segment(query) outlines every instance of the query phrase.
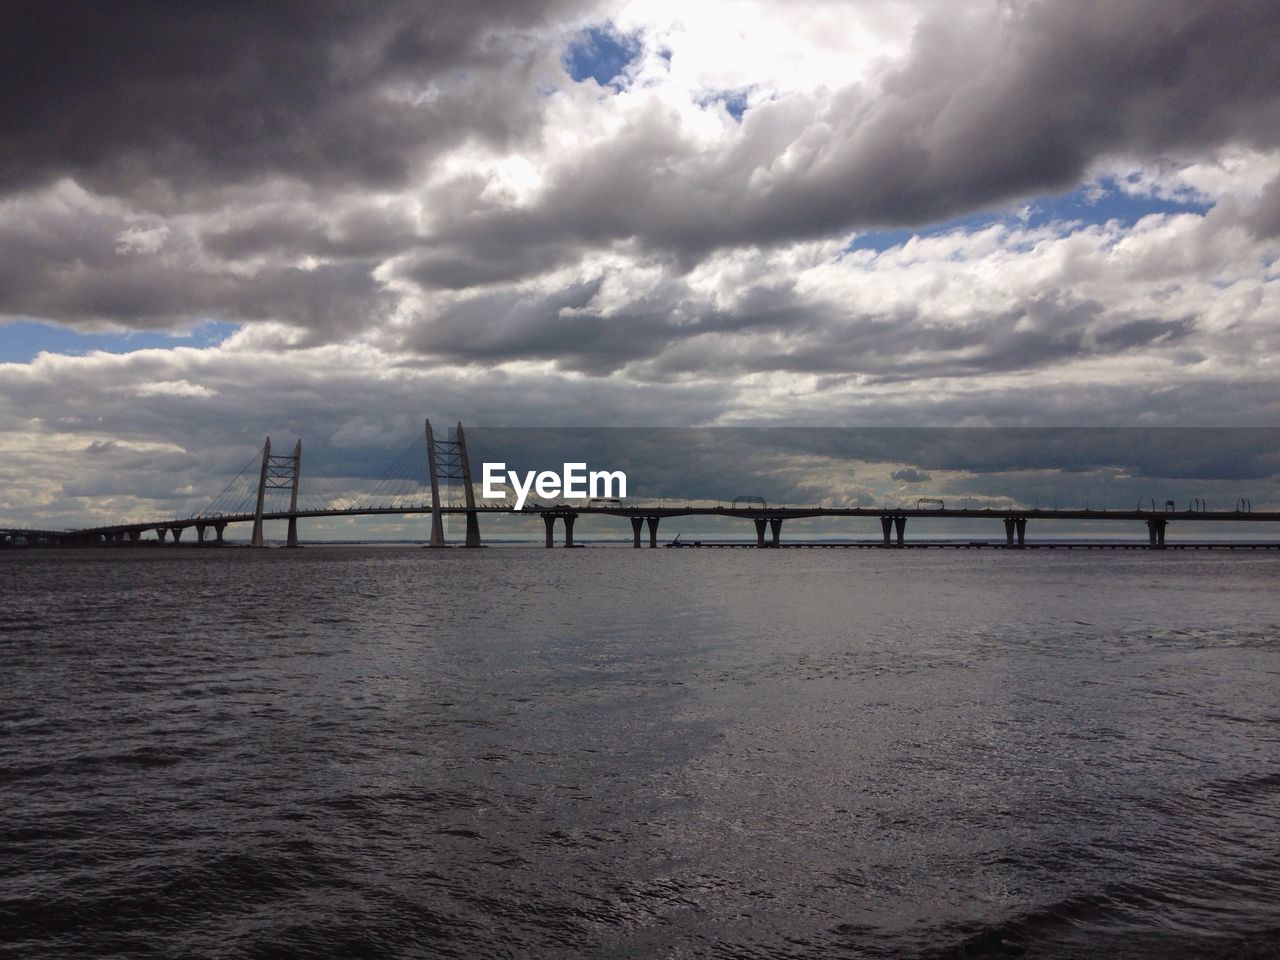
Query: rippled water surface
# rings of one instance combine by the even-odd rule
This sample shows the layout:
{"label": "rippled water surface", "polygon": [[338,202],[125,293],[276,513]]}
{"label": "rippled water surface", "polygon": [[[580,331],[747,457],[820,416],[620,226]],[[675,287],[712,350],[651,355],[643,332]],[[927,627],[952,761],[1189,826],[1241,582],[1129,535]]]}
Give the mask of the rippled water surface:
{"label": "rippled water surface", "polygon": [[11,551],[0,555],[0,954],[7,956],[624,956],[805,957],[1280,956],[1280,556],[849,551],[447,550],[313,547],[300,550]]}

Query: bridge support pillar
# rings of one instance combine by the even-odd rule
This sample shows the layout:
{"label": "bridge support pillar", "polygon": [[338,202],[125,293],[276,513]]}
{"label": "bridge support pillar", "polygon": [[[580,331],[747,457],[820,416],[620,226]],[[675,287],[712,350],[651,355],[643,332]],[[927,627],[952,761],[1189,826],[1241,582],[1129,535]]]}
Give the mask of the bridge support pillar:
{"label": "bridge support pillar", "polygon": [[156,528],[157,539],[160,543],[164,543],[166,538],[167,528],[161,527]]}
{"label": "bridge support pillar", "polygon": [[1149,536],[1149,545],[1151,549],[1165,549],[1165,536],[1167,520],[1160,518],[1153,518],[1147,520]]}
{"label": "bridge support pillar", "polygon": [[1014,545],[1015,529],[1015,523],[1014,518],[1005,518],[1003,522],[1006,538],[1006,547],[1011,549]]}
{"label": "bridge support pillar", "polygon": [[1017,540],[1017,546],[1021,548],[1025,547],[1027,520],[1025,517],[1018,517],[1015,521]]}
{"label": "bridge support pillar", "polygon": [[142,531],[138,530],[128,530],[128,536],[131,544],[136,544],[141,538]]}
{"label": "bridge support pillar", "polygon": [[656,516],[647,517],[647,522],[649,534],[649,548],[657,548],[657,534],[660,518]]}
{"label": "bridge support pillar", "polygon": [[203,545],[205,541],[205,537],[207,525],[203,523],[197,523],[195,527],[197,538],[197,543]]}
{"label": "bridge support pillar", "polygon": [[[466,516],[466,533],[464,545],[469,548],[482,546],[479,526],[466,441],[462,423],[458,422],[456,430],[456,440],[458,456],[461,471],[465,505],[467,509]],[[566,517],[566,528],[571,541],[571,522]]]}
{"label": "bridge support pillar", "polygon": [[576,514],[566,514],[563,518],[565,529],[565,548],[571,548],[574,546],[573,537],[573,530],[576,519]]}
{"label": "bridge support pillar", "polygon": [[770,518],[768,522],[771,530],[771,541],[770,545],[774,548],[780,547],[780,534],[782,523],[782,518]]}
{"label": "bridge support pillar", "polygon": [[290,501],[290,516],[288,521],[286,547],[298,548],[297,523],[296,513],[300,479],[300,469],[302,450],[302,443],[299,437],[292,458],[292,471],[290,479],[291,492]]}
{"label": "bridge support pillar", "polygon": [[891,538],[893,523],[893,518],[887,515],[880,518],[882,527],[883,537],[883,547],[888,548],[891,544]]}
{"label": "bridge support pillar", "polygon": [[174,544],[177,545],[181,538],[183,532],[183,528],[177,526],[170,528],[172,535]]}
{"label": "bridge support pillar", "polygon": [[754,518],[757,538],[757,548],[765,548],[765,533],[767,526],[767,520],[764,518]]}
{"label": "bridge support pillar", "polygon": [[431,520],[430,547],[441,547],[445,546],[443,520],[439,491],[439,482],[436,447],[433,431],[429,419],[425,423],[425,435],[427,452],[428,476],[431,492],[432,509]]}
{"label": "bridge support pillar", "polygon": [[904,547],[906,519],[906,516],[897,516],[893,518],[896,535],[896,545],[900,548]]}
{"label": "bridge support pillar", "polygon": [[545,547],[549,549],[553,547],[554,543],[554,527],[556,518],[554,514],[543,514],[542,516],[545,526]]}
{"label": "bridge support pillar", "polygon": [[220,522],[214,524],[217,545],[224,545],[224,534],[226,523],[224,522]]}
{"label": "bridge support pillar", "polygon": [[633,531],[633,548],[637,549],[641,548],[641,533],[643,526],[645,520],[641,517],[631,517],[630,519]]}
{"label": "bridge support pillar", "polygon": [[263,449],[259,484],[257,494],[255,513],[250,541],[250,545],[254,547],[264,547],[263,526],[264,500],[268,477],[271,454],[270,453],[270,438],[267,436]]}

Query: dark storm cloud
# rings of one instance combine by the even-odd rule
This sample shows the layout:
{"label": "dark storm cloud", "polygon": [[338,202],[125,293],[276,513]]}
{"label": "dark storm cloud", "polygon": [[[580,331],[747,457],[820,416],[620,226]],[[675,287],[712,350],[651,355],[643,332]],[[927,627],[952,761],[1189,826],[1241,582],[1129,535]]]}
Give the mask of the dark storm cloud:
{"label": "dark storm cloud", "polygon": [[580,248],[558,243],[513,244],[505,239],[496,243],[492,237],[481,249],[458,242],[425,244],[426,250],[415,256],[398,271],[400,275],[412,280],[427,290],[462,290],[521,280],[542,274],[577,260],[581,254]]}
{"label": "dark storm cloud", "polygon": [[[0,314],[47,317],[82,326],[110,324],[139,329],[167,329],[195,320],[277,320],[306,331],[303,341],[346,337],[380,320],[393,301],[372,275],[380,260],[358,258],[377,234],[366,222],[377,214],[357,208],[339,217],[333,234],[316,233],[316,247],[341,248],[346,257],[321,260],[306,269],[279,259],[264,258],[249,268],[206,256],[201,241],[161,218],[135,215],[66,186],[26,198],[14,199],[0,209]],[[305,223],[302,214],[241,228],[244,246],[262,246],[299,236]]]}
{"label": "dark storm cloud", "polygon": [[1006,4],[1002,19],[949,12],[922,21],[905,64],[885,76],[878,90],[856,85],[831,94],[789,95],[754,106],[745,116],[734,145],[708,154],[683,137],[676,114],[658,103],[632,118],[616,136],[562,164],[536,212],[474,211],[455,227],[474,238],[501,235],[514,220],[547,235],[594,243],[630,236],[693,261],[711,248],[746,243],[769,243],[869,226],[921,225],[1034,193],[1076,185],[1094,160],[1115,155],[1158,158],[1168,151],[1197,150],[1233,143],[1271,149],[1280,137],[1280,8],[1271,3],[1182,0],[1089,0],[1085,2]]}
{"label": "dark storm cloud", "polygon": [[928,377],[959,377],[1045,368],[1092,356],[1106,356],[1169,345],[1187,337],[1196,327],[1192,318],[1173,319],[1111,317],[1097,301],[1077,301],[1050,290],[1000,314],[971,316],[961,323],[914,316],[857,318],[848,323],[834,322],[814,336],[799,336],[791,348],[780,352],[750,343],[737,363],[749,370],[788,369],[798,372],[860,372],[882,383]]}
{"label": "dark storm cloud", "polygon": [[[982,497],[1014,497],[1024,489],[1075,489],[1083,478],[1103,477],[1132,496],[1126,504],[1132,508],[1141,490],[1177,489],[1180,497],[1212,483],[1220,497],[1273,489],[1280,462],[1274,452],[1280,431],[1263,429],[1046,429],[851,428],[529,429],[480,428],[468,431],[468,443],[478,461],[503,460],[512,469],[557,469],[563,461],[581,461],[627,472],[630,497],[678,497],[729,501],[738,496],[762,496],[773,503],[812,504],[850,495],[875,474],[908,484],[942,483]],[[925,470],[961,475],[944,479]]]}
{"label": "dark storm cloud", "polygon": [[1250,225],[1257,235],[1264,238],[1280,237],[1280,177],[1276,177],[1267,184],[1263,191],[1258,205],[1250,219]]}
{"label": "dark storm cloud", "polygon": [[[402,183],[419,150],[438,151],[470,133],[500,142],[522,133],[536,116],[536,105],[494,80],[521,62],[497,36],[540,27],[584,5],[574,0],[444,0],[428,4],[382,0],[354,3],[337,0],[238,1],[209,4],[124,2],[6,3],[0,9],[0,34],[6,38],[0,72],[0,189],[14,189],[69,175],[104,192],[136,193],[156,178],[179,190],[281,174],[319,182],[356,182],[380,186]],[[413,97],[444,80],[443,96]],[[483,71],[485,83],[469,83],[467,71]]]}
{"label": "dark storm cloud", "polygon": [[480,294],[458,301],[431,320],[420,320],[397,346],[460,363],[491,363],[525,359],[551,360],[562,369],[601,375],[625,368],[641,380],[664,380],[687,374],[735,375],[773,371],[865,376],[884,383],[921,377],[962,376],[1043,368],[1080,359],[1167,347],[1188,338],[1197,327],[1193,318],[1160,319],[1109,312],[1099,301],[1079,299],[1059,290],[1044,291],[1009,309],[944,322],[909,309],[882,315],[847,314],[831,305],[802,302],[790,281],[762,283],[742,291],[733,309],[722,309],[674,279],[629,303],[622,311],[605,316],[591,306],[604,281],[599,278],[550,293],[510,290]]}
{"label": "dark storm cloud", "polygon": [[265,256],[310,256],[320,258],[380,258],[394,255],[416,241],[416,229],[409,215],[402,209],[355,203],[345,209],[321,211],[312,206],[300,204],[275,204],[237,216],[229,223],[205,230],[200,237],[202,248],[223,259],[233,261]]}
{"label": "dark storm cloud", "polygon": [[813,322],[814,310],[796,301],[792,282],[756,286],[744,292],[737,310],[722,310],[692,292],[684,282],[672,278],[630,301],[622,311],[605,315],[591,304],[605,283],[602,276],[546,294],[535,290],[504,290],[478,294],[456,302],[433,319],[420,322],[398,346],[462,363],[501,362],[523,359],[553,360],[563,369],[594,374],[612,373],[635,361],[657,358],[677,344],[708,336],[774,332],[798,328]]}
{"label": "dark storm cloud", "polygon": [[767,432],[780,455],[816,454],[881,462],[903,462],[920,471],[958,471],[980,474],[1014,473],[1030,471],[1085,472],[1108,470],[1130,476],[1245,480],[1269,477],[1280,472],[1280,457],[1275,452],[1280,430],[1260,428],[1051,428],[951,429],[947,428],[845,429],[810,428]]}

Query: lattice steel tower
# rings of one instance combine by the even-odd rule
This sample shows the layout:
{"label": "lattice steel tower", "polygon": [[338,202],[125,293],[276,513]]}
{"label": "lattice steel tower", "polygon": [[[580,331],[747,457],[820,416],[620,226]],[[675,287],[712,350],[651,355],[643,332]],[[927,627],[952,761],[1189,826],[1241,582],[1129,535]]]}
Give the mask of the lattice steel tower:
{"label": "lattice steel tower", "polygon": [[302,450],[302,441],[298,440],[291,456],[272,456],[271,451],[271,442],[268,436],[263,449],[261,470],[250,546],[263,547],[263,519],[266,490],[290,490],[290,503],[286,546],[298,547],[296,514]]}
{"label": "lattice steel tower", "polygon": [[432,517],[431,546],[445,546],[442,511],[439,488],[440,480],[462,483],[466,512],[466,547],[481,547],[481,541],[464,431],[461,422],[457,424],[455,438],[436,440],[429,419],[425,423],[428,472],[432,501]]}

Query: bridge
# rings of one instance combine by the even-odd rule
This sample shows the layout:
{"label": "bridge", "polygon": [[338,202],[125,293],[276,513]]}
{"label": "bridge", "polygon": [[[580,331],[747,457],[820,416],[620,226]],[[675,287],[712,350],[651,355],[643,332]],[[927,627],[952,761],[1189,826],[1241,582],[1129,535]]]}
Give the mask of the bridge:
{"label": "bridge", "polygon": [[[446,547],[444,517],[457,515],[466,518],[462,547],[481,547],[480,517],[487,514],[536,515],[543,521],[546,547],[554,547],[557,520],[564,526],[563,546],[574,547],[574,524],[583,514],[616,517],[630,521],[633,547],[658,547],[658,528],[664,518],[723,517],[753,523],[757,548],[781,548],[784,521],[814,518],[877,518],[883,535],[877,546],[905,548],[908,519],[964,518],[1002,522],[1005,549],[1026,548],[1028,522],[1034,520],[1110,521],[1145,524],[1148,548],[1164,549],[1170,522],[1280,522],[1280,511],[1253,511],[1250,501],[1241,499],[1233,510],[1209,510],[1199,498],[1180,511],[1170,501],[1160,510],[1152,500],[1149,509],[950,508],[938,499],[922,498],[914,508],[841,507],[773,505],[758,497],[740,497],[727,504],[622,501],[528,502],[519,512],[511,499],[477,501],[462,423],[447,438],[437,438],[428,419],[421,440],[413,443],[366,492],[354,496],[336,491],[323,479],[312,481],[314,502],[300,501],[302,478],[302,440],[287,454],[272,453],[271,439],[205,509],[188,517],[60,530],[0,526],[0,547],[119,545],[178,542],[192,530],[199,545],[223,545],[225,529],[232,524],[252,524],[249,545],[263,547],[266,521],[287,521],[286,547],[299,546],[298,521],[309,518],[430,515],[430,546]],[[441,485],[459,483],[460,497],[442,498]],[[1280,547],[1280,543],[1252,545]]]}

